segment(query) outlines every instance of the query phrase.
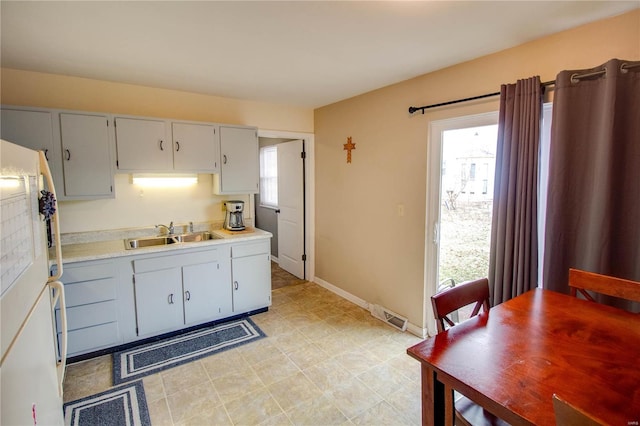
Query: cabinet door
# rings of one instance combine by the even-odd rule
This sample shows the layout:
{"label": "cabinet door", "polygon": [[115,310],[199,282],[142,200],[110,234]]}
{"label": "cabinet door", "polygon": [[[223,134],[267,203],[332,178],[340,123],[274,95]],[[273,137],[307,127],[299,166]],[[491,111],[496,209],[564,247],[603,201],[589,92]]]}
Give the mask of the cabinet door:
{"label": "cabinet door", "polygon": [[220,126],[220,156],[221,160],[220,175],[214,181],[214,191],[219,194],[257,193],[259,182],[259,154],[257,132],[256,128],[245,128]]}
{"label": "cabinet door", "polygon": [[134,276],[134,282],[136,305],[136,315],[138,331],[138,336],[157,334],[163,331],[177,328],[184,323],[181,277],[181,268],[168,269],[136,274]]}
{"label": "cabinet door", "polygon": [[207,263],[185,266],[182,268],[184,297],[185,317],[185,325],[194,324],[212,320],[228,316],[232,313],[232,295],[228,280],[225,280],[218,262]]}
{"label": "cabinet door", "polygon": [[173,162],[174,170],[179,171],[185,171],[214,173],[218,173],[218,142],[217,138],[216,127],[211,125],[184,123],[172,123],[174,157]]}
{"label": "cabinet door", "polygon": [[0,132],[1,138],[19,145],[35,150],[43,150],[49,159],[53,149],[52,116],[51,112],[20,110],[2,109],[1,114],[1,123]]}
{"label": "cabinet door", "polygon": [[61,189],[63,188],[59,168],[60,160],[59,151],[54,149],[54,145],[52,121],[52,113],[48,111],[39,111],[8,109],[3,108],[1,112],[0,123],[0,138],[34,150],[41,150],[45,152],[51,171],[55,179],[54,184]]}
{"label": "cabinet door", "polygon": [[271,302],[271,284],[270,257],[267,253],[258,255],[232,259],[233,295],[233,307],[234,313],[241,313],[270,306]]}
{"label": "cabinet door", "polygon": [[172,169],[172,150],[171,143],[166,136],[166,125],[164,120],[139,119],[115,117],[116,130],[117,164],[119,170],[140,171],[167,171]]}
{"label": "cabinet door", "polygon": [[61,113],[60,118],[61,143],[62,147],[65,196],[70,197],[109,197],[113,195],[113,170],[111,160],[110,140],[109,135],[108,117],[104,115],[92,115]]}

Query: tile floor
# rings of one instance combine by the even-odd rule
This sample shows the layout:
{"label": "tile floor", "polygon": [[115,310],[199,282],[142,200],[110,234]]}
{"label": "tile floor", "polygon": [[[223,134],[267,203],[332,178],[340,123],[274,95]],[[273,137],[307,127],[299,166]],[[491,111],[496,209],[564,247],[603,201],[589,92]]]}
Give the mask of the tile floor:
{"label": "tile floor", "polygon": [[[405,354],[406,348],[421,340],[408,333],[402,333],[373,318],[369,312],[313,283],[295,281],[273,290],[273,304],[268,312],[251,316],[268,337],[143,379],[152,425],[345,425],[350,424],[373,425],[420,425],[420,364]],[[65,382],[65,401],[70,401],[108,389],[111,385],[111,356],[107,355],[68,366]]]}

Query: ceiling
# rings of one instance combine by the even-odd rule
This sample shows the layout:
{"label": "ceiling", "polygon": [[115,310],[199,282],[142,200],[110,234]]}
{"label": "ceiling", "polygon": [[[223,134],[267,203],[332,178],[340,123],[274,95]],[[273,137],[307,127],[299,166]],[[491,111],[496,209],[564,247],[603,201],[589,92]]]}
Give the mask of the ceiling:
{"label": "ceiling", "polygon": [[143,1],[137,2],[101,1],[2,1],[1,6],[1,65],[5,67],[172,89],[227,97],[314,108],[325,105],[455,64],[505,49],[550,34],[640,7],[640,1],[377,1],[198,1]]}

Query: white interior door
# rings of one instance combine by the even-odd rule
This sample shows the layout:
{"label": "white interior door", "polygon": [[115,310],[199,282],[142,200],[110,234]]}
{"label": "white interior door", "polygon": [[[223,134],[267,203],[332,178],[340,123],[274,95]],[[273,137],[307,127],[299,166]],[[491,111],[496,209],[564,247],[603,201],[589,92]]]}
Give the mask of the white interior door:
{"label": "white interior door", "polygon": [[303,259],[304,249],[304,223],[303,218],[304,214],[303,179],[303,159],[301,154],[303,150],[303,140],[296,140],[277,145],[278,183],[278,258],[280,267],[299,278],[304,279],[304,263]]}

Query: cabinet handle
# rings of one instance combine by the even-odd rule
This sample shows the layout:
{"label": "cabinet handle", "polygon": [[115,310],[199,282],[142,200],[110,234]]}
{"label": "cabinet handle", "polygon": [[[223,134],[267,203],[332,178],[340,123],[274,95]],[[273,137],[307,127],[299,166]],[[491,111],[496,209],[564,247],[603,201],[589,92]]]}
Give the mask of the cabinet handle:
{"label": "cabinet handle", "polygon": [[177,153],[180,149],[180,146],[179,141],[176,141],[176,145],[177,149],[176,147],[176,151]]}
{"label": "cabinet handle", "polygon": [[163,140],[160,140],[159,144],[160,148],[161,151],[165,150],[163,148]]}
{"label": "cabinet handle", "polygon": [[46,160],[49,161],[48,154],[48,149],[45,148],[43,151],[44,151],[44,155]]}
{"label": "cabinet handle", "polygon": [[65,149],[66,154],[67,152],[67,156],[66,160],[69,161],[70,161],[71,156],[70,151],[69,149]]}
{"label": "cabinet handle", "polygon": [[227,164],[227,156],[225,155],[223,155],[223,164]]}
{"label": "cabinet handle", "polygon": [[234,289],[237,290],[238,290],[238,288],[239,286],[237,281],[234,281]]}
{"label": "cabinet handle", "polygon": [[190,300],[190,293],[189,291],[185,291],[185,300],[188,301]]}
{"label": "cabinet handle", "polygon": [[169,295],[168,298],[168,304],[174,304],[173,297],[173,293]]}

